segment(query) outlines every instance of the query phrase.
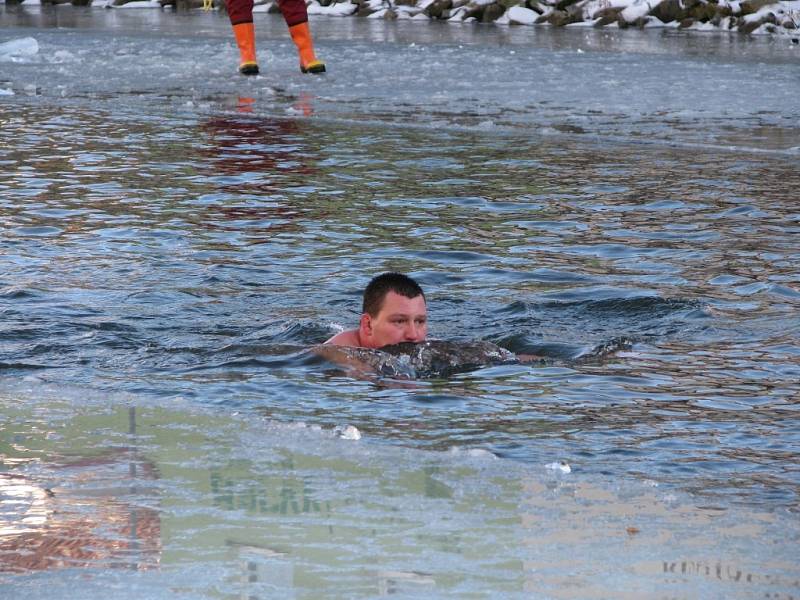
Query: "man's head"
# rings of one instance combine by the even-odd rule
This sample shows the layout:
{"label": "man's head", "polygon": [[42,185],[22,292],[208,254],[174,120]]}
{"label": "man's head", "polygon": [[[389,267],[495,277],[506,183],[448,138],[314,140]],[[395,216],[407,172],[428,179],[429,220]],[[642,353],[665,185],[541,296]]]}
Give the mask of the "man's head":
{"label": "man's head", "polygon": [[427,333],[427,310],[423,290],[414,280],[403,274],[390,272],[379,275],[372,279],[364,291],[363,312],[359,327],[359,335],[362,346],[376,348],[402,342],[420,342],[425,340]]}

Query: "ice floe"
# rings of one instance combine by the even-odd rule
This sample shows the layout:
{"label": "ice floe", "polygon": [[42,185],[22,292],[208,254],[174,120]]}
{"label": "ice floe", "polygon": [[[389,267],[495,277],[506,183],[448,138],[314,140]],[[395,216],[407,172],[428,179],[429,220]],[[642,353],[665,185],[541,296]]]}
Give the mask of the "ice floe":
{"label": "ice floe", "polygon": [[545,469],[558,473],[569,474],[572,470],[571,466],[565,461],[556,461],[545,465]]}
{"label": "ice floe", "polygon": [[39,45],[36,39],[32,37],[24,37],[9,40],[0,44],[0,61],[15,61],[36,55],[39,51]]}
{"label": "ice floe", "polygon": [[344,425],[339,425],[334,428],[334,434],[338,437],[342,439],[349,440],[360,440],[362,436],[361,433],[355,426],[347,424],[342,424]]}

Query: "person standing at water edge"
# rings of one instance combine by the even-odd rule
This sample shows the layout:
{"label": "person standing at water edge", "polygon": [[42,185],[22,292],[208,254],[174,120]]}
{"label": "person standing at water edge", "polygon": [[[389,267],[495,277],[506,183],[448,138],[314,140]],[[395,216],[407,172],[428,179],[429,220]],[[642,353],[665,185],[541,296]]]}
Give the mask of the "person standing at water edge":
{"label": "person standing at water edge", "polygon": [[[278,5],[288,26],[290,34],[298,50],[300,61],[300,70],[304,73],[323,73],[326,69],[324,62],[317,59],[315,55],[309,25],[306,5],[304,0],[278,0]],[[256,58],[255,37],[255,30],[253,20],[253,12],[254,0],[228,0],[227,5],[230,19],[240,54],[240,62],[239,71],[245,75],[255,75],[259,73],[259,69]]]}
{"label": "person standing at water edge", "polygon": [[403,342],[424,342],[427,335],[427,308],[423,291],[417,282],[404,274],[389,272],[374,277],[366,287],[363,296],[362,313],[358,328],[341,332],[324,342],[331,345],[378,348]]}

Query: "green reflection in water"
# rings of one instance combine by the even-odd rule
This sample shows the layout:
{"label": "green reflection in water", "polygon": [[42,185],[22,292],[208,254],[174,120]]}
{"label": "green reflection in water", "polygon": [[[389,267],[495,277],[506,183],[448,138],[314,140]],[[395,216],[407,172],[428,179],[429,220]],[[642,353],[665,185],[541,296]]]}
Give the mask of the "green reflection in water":
{"label": "green reflection in water", "polygon": [[[16,498],[16,509],[4,511],[0,550],[4,573],[19,573],[11,585],[24,592],[28,574],[84,568],[100,577],[124,584],[136,572],[174,592],[209,598],[295,596],[365,597],[396,592],[417,595],[509,595],[578,593],[581,597],[605,597],[621,584],[641,595],[657,590],[675,596],[796,591],[798,569],[788,553],[792,535],[778,515],[693,506],[649,486],[610,487],[578,475],[564,477],[489,458],[390,448],[342,440],[324,431],[252,417],[178,407],[134,406],[82,398],[80,406],[58,399],[44,400],[0,394],[5,421],[0,426],[3,495]],[[753,546],[759,539],[770,539],[771,550]]]}

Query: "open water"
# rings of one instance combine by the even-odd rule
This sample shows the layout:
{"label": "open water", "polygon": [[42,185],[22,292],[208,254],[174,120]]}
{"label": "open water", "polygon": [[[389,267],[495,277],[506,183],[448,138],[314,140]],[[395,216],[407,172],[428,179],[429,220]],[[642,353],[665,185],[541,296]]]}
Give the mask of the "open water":
{"label": "open water", "polygon": [[[236,75],[236,53],[224,16],[148,10],[0,7],[0,94],[0,293],[0,596],[12,598],[131,597],[311,597],[797,598],[800,594],[798,495],[800,491],[800,282],[797,53],[787,40],[626,31],[619,33],[321,19],[311,22],[330,73],[316,79],[300,75],[279,16],[257,18],[263,77],[246,79]],[[495,366],[418,382],[358,377],[305,351],[358,319],[361,289],[373,274],[390,269],[411,273],[427,290],[432,338],[492,341],[513,351],[545,354],[549,364]]]}

